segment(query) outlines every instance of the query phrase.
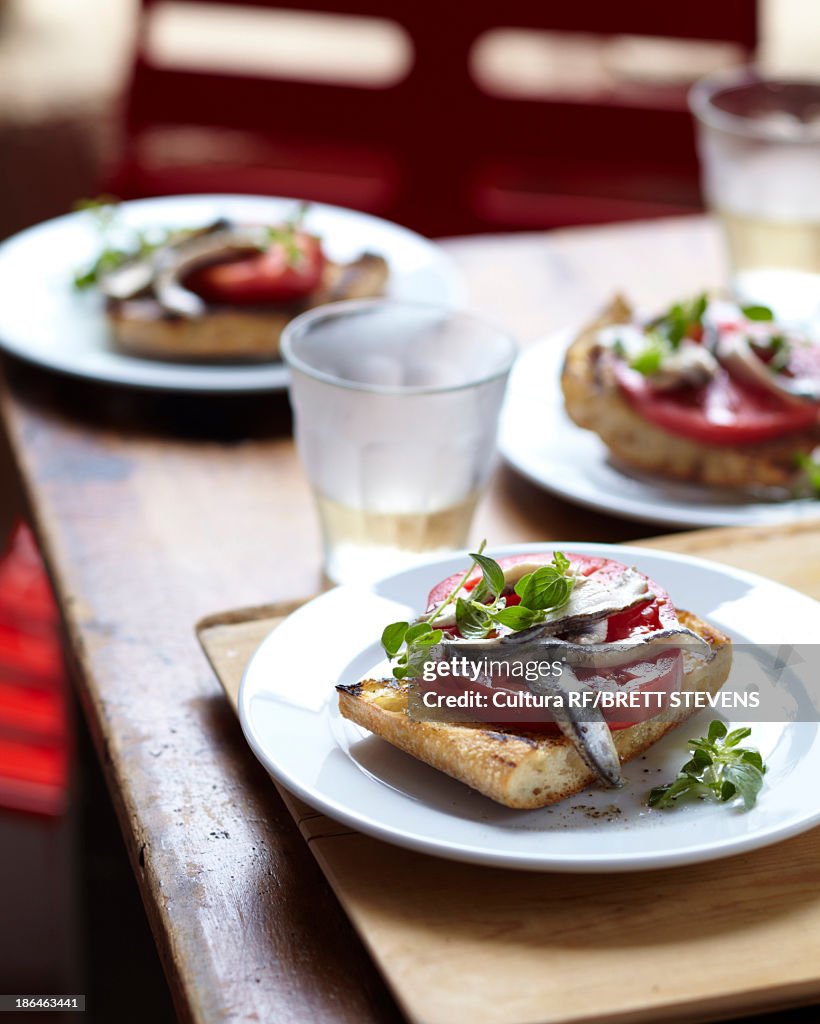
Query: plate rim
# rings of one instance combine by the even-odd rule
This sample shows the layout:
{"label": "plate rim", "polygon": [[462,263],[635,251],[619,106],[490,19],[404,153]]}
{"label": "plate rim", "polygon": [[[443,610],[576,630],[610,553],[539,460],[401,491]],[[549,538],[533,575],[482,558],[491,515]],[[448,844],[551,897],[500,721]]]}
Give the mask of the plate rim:
{"label": "plate rim", "polygon": [[[27,343],[18,344],[0,333],[0,352],[46,370],[93,383],[138,389],[143,391],[180,392],[205,395],[283,392],[288,388],[289,375],[284,363],[206,365],[158,360],[145,360],[146,370],[141,370],[138,359],[125,355],[121,372],[119,363],[88,371],[69,359],[61,358],[58,351],[52,359],[31,351]],[[319,201],[310,201],[312,208],[367,221],[401,234],[408,243],[420,244],[435,256],[447,296],[446,304],[458,309],[465,304],[466,281],[454,258],[435,241],[405,226],[370,213]],[[225,192],[221,193],[189,193],[124,200],[121,205],[130,209],[189,202],[193,205],[210,203],[295,204],[303,201],[295,197]],[[70,211],[29,226],[0,241],[0,260],[15,244],[82,216],[84,211]]]}
{"label": "plate rim", "polygon": [[[636,498],[613,496],[610,490],[601,491],[601,498],[571,487],[563,487],[535,471],[514,443],[510,444],[510,432],[507,425],[508,409],[512,402],[517,371],[523,378],[528,359],[538,360],[539,355],[545,362],[547,355],[555,357],[550,359],[550,371],[559,366],[569,340],[581,326],[565,326],[538,338],[521,351],[512,372],[499,425],[498,450],[505,462],[516,472],[546,492],[564,500],[599,513],[610,513],[632,521],[689,529],[740,526],[770,526],[804,522],[820,517],[820,500],[814,503],[816,507],[805,503],[805,499],[791,499],[781,502],[750,501],[736,506],[695,504],[681,514],[681,505],[676,502],[649,505]],[[563,404],[560,388],[554,380],[555,395],[545,393],[545,402],[555,398]],[[571,430],[580,434],[595,434],[568,421]],[[724,510],[711,516],[709,508]],[[738,509],[738,517],[730,518],[733,509]],[[556,352],[546,352],[551,346],[555,346]],[[669,513],[662,511],[668,506]]]}
{"label": "plate rim", "polygon": [[[757,834],[742,834],[716,843],[706,842],[679,852],[615,853],[587,854],[569,861],[567,856],[510,852],[502,855],[487,854],[455,842],[398,832],[366,813],[347,808],[334,799],[325,797],[278,767],[257,737],[249,710],[252,666],[260,651],[276,634],[278,626],[269,631],[254,651],[243,671],[237,702],[237,709],[244,736],[257,758],[276,782],[314,808],[360,832],[401,847],[459,862],[530,871],[569,873],[621,873],[663,869],[719,860],[775,844],[811,829],[820,823],[820,796],[813,811],[787,826]],[[493,555],[534,552],[558,547],[583,553],[617,556],[648,555],[675,563],[716,571],[755,587],[762,585],[784,591],[808,604],[820,605],[814,598],[782,583],[749,571],[696,556],[633,545],[615,545],[602,542],[569,542],[557,540],[504,545],[491,548]],[[343,588],[336,587],[306,602],[290,615],[299,615]],[[430,568],[468,553],[455,551],[426,561],[413,568]],[[371,585],[372,591],[409,570],[386,575]]]}

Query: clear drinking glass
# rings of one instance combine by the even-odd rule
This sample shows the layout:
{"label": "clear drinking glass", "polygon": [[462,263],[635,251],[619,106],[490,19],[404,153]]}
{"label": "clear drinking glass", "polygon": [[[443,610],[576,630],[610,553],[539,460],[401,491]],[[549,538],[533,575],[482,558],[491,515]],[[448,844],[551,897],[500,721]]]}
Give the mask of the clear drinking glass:
{"label": "clear drinking glass", "polygon": [[417,562],[422,554],[464,547],[477,500],[489,474],[495,446],[498,417],[509,372],[516,353],[514,342],[504,331],[468,313],[390,300],[364,300],[335,303],[307,312],[289,323],[282,336],[282,353],[291,370],[290,398],[294,413],[297,446],[316,497],[323,532],[326,574],[335,582],[366,582]]}
{"label": "clear drinking glass", "polygon": [[820,81],[767,78],[751,67],[713,74],[695,84],[690,93],[690,107],[696,119],[705,195],[722,223],[728,244],[733,290],[741,302],[769,305],[781,319],[798,322],[816,319],[820,314]]}

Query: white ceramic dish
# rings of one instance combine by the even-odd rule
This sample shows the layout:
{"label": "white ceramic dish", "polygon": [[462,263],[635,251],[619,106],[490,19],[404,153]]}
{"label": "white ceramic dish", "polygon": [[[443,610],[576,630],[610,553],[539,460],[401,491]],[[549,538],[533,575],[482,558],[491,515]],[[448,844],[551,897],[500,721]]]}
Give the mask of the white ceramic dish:
{"label": "white ceramic dish", "polygon": [[741,525],[769,525],[820,517],[820,501],[809,499],[774,501],[755,500],[738,492],[643,477],[620,469],[611,462],[606,446],[594,433],[577,427],[566,414],[560,384],[560,371],[565,352],[575,333],[568,329],[534,344],[520,356],[512,372],[499,432],[499,447],[505,459],[524,476],[554,494],[583,506],[641,521],[681,527],[699,527]]}
{"label": "white ceramic dish", "polygon": [[[703,711],[624,769],[629,785],[617,792],[592,789],[549,809],[516,812],[496,804],[340,717],[333,684],[357,682],[382,658],[378,640],[385,624],[418,613],[431,586],[466,565],[465,555],[442,558],[385,579],[369,590],[338,587],[299,609],[266,638],[248,664],[240,691],[239,710],[244,733],[259,759],[279,782],[317,809],[361,831],[399,845],[448,858],[519,869],[582,872],[632,871],[701,862],[761,847],[810,828],[820,821],[820,727],[815,723],[754,723],[752,739],[770,766],[758,805],[746,813],[725,806],[697,804],[670,812],[650,811],[643,802],[650,787],[672,779],[687,756],[686,739],[704,732],[715,712]],[[692,609],[741,642],[795,643],[813,636],[818,614],[818,602],[771,581],[706,561],[632,547],[572,543],[555,545],[562,550],[612,557],[634,564],[668,589],[678,606]],[[544,545],[522,545],[493,553],[544,549]]]}
{"label": "white ceramic dish", "polygon": [[[53,370],[98,381],[155,389],[201,392],[247,392],[286,389],[288,376],[283,363],[208,365],[147,360],[117,352],[110,346],[100,296],[92,290],[81,294],[72,287],[73,272],[95,259],[101,240],[89,215],[75,212],[39,225],[9,239],[0,246],[0,346],[14,355]],[[329,257],[348,261],[366,249],[384,256],[391,267],[387,294],[398,299],[454,306],[464,301],[462,281],[451,260],[433,243],[400,226],[356,211],[314,203],[307,214],[306,227],[322,235]],[[272,197],[206,195],[165,197],[122,203],[121,222],[134,227],[197,226],[223,216],[242,220],[275,223],[293,214],[297,200]]]}

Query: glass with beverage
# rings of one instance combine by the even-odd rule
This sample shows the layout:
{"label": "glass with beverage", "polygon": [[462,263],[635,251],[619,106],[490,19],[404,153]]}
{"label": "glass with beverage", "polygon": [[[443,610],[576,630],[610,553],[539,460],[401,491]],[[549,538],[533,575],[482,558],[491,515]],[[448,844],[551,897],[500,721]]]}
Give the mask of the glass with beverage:
{"label": "glass with beverage", "polygon": [[741,303],[769,305],[781,320],[804,323],[820,317],[820,82],[767,78],[752,68],[740,68],[712,75],[695,84],[690,94],[690,108],[696,117],[705,196],[722,223],[728,244],[733,290]]}
{"label": "glass with beverage", "polygon": [[286,326],[281,347],[291,372],[290,399],[294,411],[296,443],[316,497],[323,532],[326,574],[334,582],[366,582],[417,562],[422,555],[465,546],[476,503],[488,476],[494,452],[498,418],[508,375],[516,353],[512,339],[502,330],[468,313],[390,300],[336,302],[301,315]]}

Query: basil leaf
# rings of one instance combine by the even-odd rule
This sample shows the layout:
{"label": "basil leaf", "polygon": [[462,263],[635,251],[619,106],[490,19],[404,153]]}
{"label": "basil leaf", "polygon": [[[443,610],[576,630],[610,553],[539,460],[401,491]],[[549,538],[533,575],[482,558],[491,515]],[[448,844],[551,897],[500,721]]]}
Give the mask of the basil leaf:
{"label": "basil leaf", "polygon": [[675,304],[670,309],[665,319],[665,335],[673,348],[677,348],[686,333],[689,321],[686,312],[681,304]]}
{"label": "basil leaf", "polygon": [[413,642],[413,647],[428,647],[439,643],[443,634],[441,629],[434,629],[416,638]]}
{"label": "basil leaf", "polygon": [[759,751],[752,749],[743,749],[745,750],[739,751],[742,761],[750,764],[757,768],[762,774],[765,772],[765,767],[763,763],[762,757]]}
{"label": "basil leaf", "polygon": [[565,574],[570,567],[570,560],[561,552],[554,552],[553,559],[553,564],[557,570],[562,574]]}
{"label": "basil leaf", "polygon": [[397,622],[389,625],[384,629],[381,639],[381,644],[391,661],[398,653],[404,643],[407,632],[409,627],[407,622]]}
{"label": "basil leaf", "polygon": [[690,325],[701,325],[705,313],[708,307],[708,297],[706,293],[703,293],[695,299],[690,307],[689,314]]}
{"label": "basil leaf", "polygon": [[674,801],[685,795],[690,795],[694,793],[698,785],[696,781],[688,777],[682,777],[667,785],[653,788],[650,792],[648,802],[650,807],[662,808],[667,807]]}
{"label": "basil leaf", "polygon": [[569,600],[574,581],[568,578],[551,566],[542,566],[521,578],[515,586],[515,591],[521,599],[521,604],[530,609],[541,610],[560,608]]}
{"label": "basil leaf", "polygon": [[[691,763],[698,772],[707,767],[713,764],[713,758],[708,752],[701,748],[696,748],[690,763]],[[685,766],[682,770],[686,770]]]}
{"label": "basil leaf", "polygon": [[794,460],[798,467],[803,470],[809,485],[815,491],[820,492],[820,462],[816,461],[811,455],[803,452],[795,453]]}
{"label": "basil leaf", "polygon": [[417,642],[420,642],[420,638],[432,632],[432,628],[428,622],[422,621],[409,627],[406,631],[404,639],[408,647]]}
{"label": "basil leaf", "polygon": [[737,762],[727,766],[724,771],[724,779],[736,787],[738,795],[742,798],[744,805],[747,810],[754,806],[763,783],[763,774],[753,765],[743,762]]}
{"label": "basil leaf", "polygon": [[471,639],[484,639],[493,628],[493,623],[489,613],[485,607],[479,603],[467,601],[458,597],[456,607],[456,620],[459,631],[463,637]]}
{"label": "basil leaf", "polygon": [[689,761],[684,764],[678,776],[672,783],[652,790],[648,796],[650,806],[663,808],[671,806],[671,801],[678,795],[696,795],[716,801],[727,803],[740,796],[747,810],[754,805],[763,783],[766,769],[759,751],[751,748],[743,748],[736,745],[752,732],[748,727],[738,728],[727,734],[727,727],[719,719],[710,723],[707,737],[690,740],[689,745],[693,752]]}
{"label": "basil leaf", "polygon": [[408,652],[408,656],[405,674],[411,678],[417,678],[422,674],[425,664],[430,660],[427,645],[421,645],[411,648]]}
{"label": "basil leaf", "polygon": [[751,733],[751,728],[747,727],[744,727],[734,730],[725,737],[724,742],[724,747],[732,747],[737,745],[742,740],[748,737]]}
{"label": "basil leaf", "polygon": [[663,361],[664,351],[660,345],[654,344],[649,346],[641,352],[636,355],[629,363],[630,367],[645,376],[650,376],[660,370]]}
{"label": "basil leaf", "polygon": [[504,571],[497,562],[488,556],[483,555],[479,553],[471,553],[470,556],[481,568],[483,576],[483,581],[493,597],[498,597],[504,589],[505,583]]}
{"label": "basil leaf", "polygon": [[764,321],[774,321],[774,316],[773,311],[768,307],[761,305],[748,305],[741,307],[741,312],[743,316],[750,320],[759,322]]}
{"label": "basil leaf", "polygon": [[493,613],[493,620],[514,630],[519,631],[528,627],[539,621],[541,617],[538,611],[527,607],[522,604],[505,608]]}
{"label": "basil leaf", "polygon": [[713,742],[726,736],[727,732],[727,728],[723,722],[719,720],[713,720],[710,724],[707,735],[709,741]]}

